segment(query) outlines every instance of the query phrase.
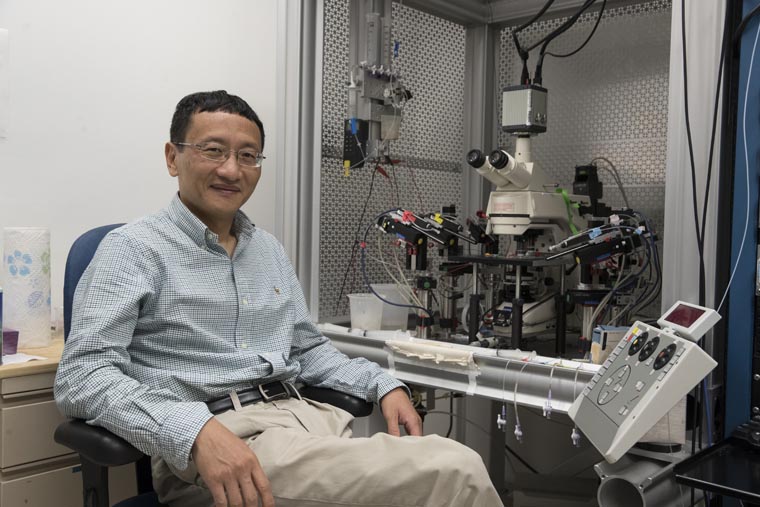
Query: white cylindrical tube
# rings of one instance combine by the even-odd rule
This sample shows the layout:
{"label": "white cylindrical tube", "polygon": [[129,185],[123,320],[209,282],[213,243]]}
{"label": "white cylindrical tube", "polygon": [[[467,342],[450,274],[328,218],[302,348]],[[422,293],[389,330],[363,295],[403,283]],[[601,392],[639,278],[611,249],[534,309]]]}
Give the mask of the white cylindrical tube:
{"label": "white cylindrical tube", "polygon": [[518,162],[515,162],[499,173],[507,178],[516,186],[520,188],[525,188],[530,184],[532,173],[526,164]]}
{"label": "white cylindrical tube", "polygon": [[515,144],[515,158],[517,162],[527,163],[531,163],[532,161],[531,138],[527,136],[523,137],[517,137]]}
{"label": "white cylindrical tube", "polygon": [[50,236],[48,228],[5,228],[4,233],[4,247],[2,284],[4,291],[4,326],[19,331],[18,347],[47,347],[51,341],[50,319],[51,315],[50,294]]}
{"label": "white cylindrical tube", "polygon": [[484,165],[477,169],[476,169],[479,174],[494,184],[498,187],[501,187],[509,184],[510,180],[501,175],[497,170],[492,167],[490,163],[486,162]]}

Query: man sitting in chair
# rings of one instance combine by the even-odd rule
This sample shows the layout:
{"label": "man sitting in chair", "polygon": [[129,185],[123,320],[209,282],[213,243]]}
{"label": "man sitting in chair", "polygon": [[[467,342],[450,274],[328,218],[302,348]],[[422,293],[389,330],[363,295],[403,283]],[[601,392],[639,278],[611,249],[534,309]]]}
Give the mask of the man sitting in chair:
{"label": "man sitting in chair", "polygon": [[[388,506],[502,506],[479,455],[458,443],[436,436],[421,436],[421,420],[410,403],[406,387],[366,359],[349,359],[332,346],[312,323],[299,282],[282,246],[268,233],[255,227],[240,209],[253,193],[261,174],[265,133],[260,119],[245,101],[224,91],[191,94],[178,102],[164,152],[169,174],[178,178],[179,191],[166,209],[112,231],[104,239],[76,289],[71,331],[56,376],[55,398],[62,413],[108,429],[152,457],[154,486],[161,501],[172,506],[324,506],[347,505]],[[336,407],[299,398],[294,383],[325,387],[379,403],[389,431],[366,438],[350,438],[351,415]],[[411,436],[399,437],[401,424]]]}

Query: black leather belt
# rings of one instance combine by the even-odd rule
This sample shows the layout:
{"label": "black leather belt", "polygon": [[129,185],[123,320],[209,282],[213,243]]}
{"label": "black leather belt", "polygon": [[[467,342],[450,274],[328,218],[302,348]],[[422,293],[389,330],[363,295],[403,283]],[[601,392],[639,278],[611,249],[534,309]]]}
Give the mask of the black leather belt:
{"label": "black leather belt", "polygon": [[[266,384],[263,384],[256,387],[239,391],[235,393],[241,406],[249,405],[255,403],[287,399],[292,397],[301,398],[295,386],[289,382],[277,381]],[[235,408],[232,394],[226,396],[212,401],[206,402],[210,412],[215,415]]]}

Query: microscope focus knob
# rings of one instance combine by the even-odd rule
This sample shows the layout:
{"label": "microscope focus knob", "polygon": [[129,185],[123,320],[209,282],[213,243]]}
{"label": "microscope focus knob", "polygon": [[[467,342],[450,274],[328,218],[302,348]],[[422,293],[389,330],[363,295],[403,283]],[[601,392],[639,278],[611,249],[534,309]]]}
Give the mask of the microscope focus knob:
{"label": "microscope focus knob", "polygon": [[481,151],[477,149],[473,149],[468,152],[466,158],[469,165],[475,168],[480,168],[484,164],[486,160],[485,155]]}

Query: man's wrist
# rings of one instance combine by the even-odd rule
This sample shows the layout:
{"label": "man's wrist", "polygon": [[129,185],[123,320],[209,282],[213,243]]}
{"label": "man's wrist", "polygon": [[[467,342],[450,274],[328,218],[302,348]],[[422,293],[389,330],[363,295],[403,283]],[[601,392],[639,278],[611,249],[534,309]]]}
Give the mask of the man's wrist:
{"label": "man's wrist", "polygon": [[384,373],[383,377],[378,379],[376,386],[377,403],[379,403],[382,398],[389,393],[399,388],[405,390],[410,398],[411,397],[411,393],[404,383],[392,376]]}

